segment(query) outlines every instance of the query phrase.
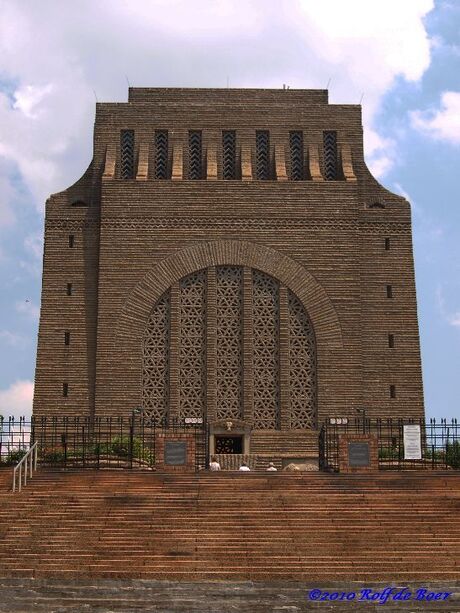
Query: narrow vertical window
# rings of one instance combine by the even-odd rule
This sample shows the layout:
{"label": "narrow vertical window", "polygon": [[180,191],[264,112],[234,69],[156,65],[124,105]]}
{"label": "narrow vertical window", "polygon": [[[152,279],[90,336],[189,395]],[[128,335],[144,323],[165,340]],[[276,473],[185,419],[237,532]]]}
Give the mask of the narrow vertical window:
{"label": "narrow vertical window", "polygon": [[396,398],[396,386],[394,385],[390,385],[390,398]]}
{"label": "narrow vertical window", "polygon": [[338,176],[337,143],[337,133],[334,131],[325,131],[323,134],[323,152],[324,174],[324,178],[327,180],[337,180]]}
{"label": "narrow vertical window", "polygon": [[390,238],[385,238],[385,250],[390,250]]}
{"label": "narrow vertical window", "polygon": [[388,344],[389,348],[394,348],[394,335],[392,334],[388,334]]}
{"label": "narrow vertical window", "polygon": [[386,285],[386,292],[387,298],[392,298],[393,296],[393,294],[392,285]]}
{"label": "narrow vertical window", "polygon": [[196,180],[202,179],[202,135],[201,131],[189,131],[189,179]]}
{"label": "narrow vertical window", "polygon": [[74,246],[74,235],[69,235],[68,240],[68,244],[69,248],[73,248]]}
{"label": "narrow vertical window", "polygon": [[67,295],[70,296],[72,295],[73,289],[72,283],[67,283]]}
{"label": "narrow vertical window", "polygon": [[68,397],[68,395],[69,387],[67,382],[64,382],[62,385],[62,393],[63,397]]}
{"label": "narrow vertical window", "polygon": [[296,181],[304,180],[304,158],[303,135],[301,131],[290,132],[290,148],[291,180]]}
{"label": "narrow vertical window", "polygon": [[120,168],[120,175],[122,179],[130,179],[134,178],[134,130],[122,130],[120,140],[120,157],[121,161]]}
{"label": "narrow vertical window", "polygon": [[168,179],[168,130],[156,130],[155,133],[155,179]]}
{"label": "narrow vertical window", "polygon": [[236,179],[236,135],[235,131],[222,131],[222,176],[224,180],[229,180]]}
{"label": "narrow vertical window", "polygon": [[64,334],[64,344],[65,346],[69,346],[70,344],[70,333],[69,331],[65,331]]}
{"label": "narrow vertical window", "polygon": [[270,177],[270,152],[269,131],[256,131],[256,178],[259,180],[268,180]]}

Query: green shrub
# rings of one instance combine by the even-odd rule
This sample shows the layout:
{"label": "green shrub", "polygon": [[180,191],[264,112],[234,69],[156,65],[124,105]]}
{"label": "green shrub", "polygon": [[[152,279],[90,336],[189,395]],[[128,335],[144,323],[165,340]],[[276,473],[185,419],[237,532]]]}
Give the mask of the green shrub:
{"label": "green shrub", "polygon": [[62,447],[55,447],[51,448],[47,448],[43,449],[40,457],[43,462],[55,463],[64,462],[65,458],[65,455]]}
{"label": "green shrub", "polygon": [[446,463],[453,468],[460,469],[460,441],[457,440],[451,443],[449,441],[446,446]]}
{"label": "green shrub", "polygon": [[9,452],[4,461],[4,465],[10,466],[17,465],[24,456],[26,455],[27,451],[28,450],[14,450]]}

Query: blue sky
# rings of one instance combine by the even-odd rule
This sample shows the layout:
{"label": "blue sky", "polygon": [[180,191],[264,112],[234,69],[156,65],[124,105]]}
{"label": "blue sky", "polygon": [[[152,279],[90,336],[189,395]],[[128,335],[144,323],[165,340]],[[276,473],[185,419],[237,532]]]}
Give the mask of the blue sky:
{"label": "blue sky", "polygon": [[460,2],[456,0],[295,0],[245,0],[243,9],[239,0],[78,0],[72,3],[55,0],[0,0],[0,319],[0,414],[30,414],[32,398],[40,293],[44,201],[49,194],[65,188],[80,176],[90,160],[95,101],[126,101],[128,80],[132,86],[175,86],[226,87],[258,87],[325,88],[329,81],[331,103],[358,103],[362,98],[366,157],[372,171],[386,187],[407,197],[412,205],[416,273],[426,408],[428,417],[460,417],[460,185],[458,180],[460,143]]}

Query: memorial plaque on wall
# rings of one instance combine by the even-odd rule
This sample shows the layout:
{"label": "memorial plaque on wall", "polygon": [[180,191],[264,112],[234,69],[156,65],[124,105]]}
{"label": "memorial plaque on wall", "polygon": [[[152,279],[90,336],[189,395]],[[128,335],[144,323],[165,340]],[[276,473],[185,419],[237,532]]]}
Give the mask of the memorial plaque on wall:
{"label": "memorial plaque on wall", "polygon": [[370,451],[368,442],[348,442],[348,462],[350,467],[366,467],[370,466]]}
{"label": "memorial plaque on wall", "polygon": [[185,465],[187,460],[187,441],[165,441],[164,456],[164,463],[167,465]]}

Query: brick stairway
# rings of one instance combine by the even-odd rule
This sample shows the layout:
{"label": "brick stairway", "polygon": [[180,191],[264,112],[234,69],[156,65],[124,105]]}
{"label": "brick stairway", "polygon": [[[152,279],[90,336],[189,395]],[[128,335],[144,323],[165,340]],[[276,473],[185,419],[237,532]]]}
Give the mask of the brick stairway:
{"label": "brick stairway", "polygon": [[13,471],[13,467],[0,467],[0,493],[6,492],[10,490],[12,486]]}
{"label": "brick stairway", "polygon": [[220,473],[208,474],[164,475],[138,471],[92,471],[54,472],[41,469],[23,492],[15,495],[0,490],[0,576],[133,578],[187,580],[229,579],[314,581],[347,580],[460,580],[460,473],[380,473],[367,476],[331,475],[319,473],[297,474]]}

